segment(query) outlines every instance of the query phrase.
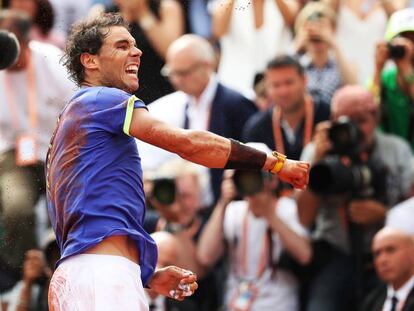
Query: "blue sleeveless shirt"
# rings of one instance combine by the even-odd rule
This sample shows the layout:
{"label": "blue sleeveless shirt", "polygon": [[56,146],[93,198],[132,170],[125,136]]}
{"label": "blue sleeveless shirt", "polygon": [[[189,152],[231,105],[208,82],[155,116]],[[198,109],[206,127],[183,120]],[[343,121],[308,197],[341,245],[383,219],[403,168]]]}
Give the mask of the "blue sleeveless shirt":
{"label": "blue sleeveless shirt", "polygon": [[47,190],[48,212],[62,254],[58,264],[70,256],[82,253],[107,237],[118,235],[127,235],[135,241],[139,254],[142,284],[146,285],[154,271],[157,259],[157,249],[155,243],[142,227],[145,214],[145,198],[143,187],[140,159],[134,138],[129,136],[129,130],[133,109],[147,109],[142,101],[119,89],[104,87],[86,87],[79,90],[63,110],[52,138],[47,158]]}

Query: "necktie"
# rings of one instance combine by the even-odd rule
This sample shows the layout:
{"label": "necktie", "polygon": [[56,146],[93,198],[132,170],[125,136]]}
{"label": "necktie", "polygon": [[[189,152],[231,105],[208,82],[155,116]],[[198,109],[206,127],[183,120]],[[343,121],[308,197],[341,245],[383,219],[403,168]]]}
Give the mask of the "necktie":
{"label": "necktie", "polygon": [[395,311],[397,310],[398,298],[395,296],[394,295],[391,299],[391,307],[390,311]]}
{"label": "necktie", "polygon": [[189,129],[189,118],[188,114],[189,104],[187,101],[184,112],[184,120],[183,129]]}
{"label": "necktie", "polygon": [[149,305],[149,311],[152,311],[156,309],[156,307],[155,303],[151,302]]}

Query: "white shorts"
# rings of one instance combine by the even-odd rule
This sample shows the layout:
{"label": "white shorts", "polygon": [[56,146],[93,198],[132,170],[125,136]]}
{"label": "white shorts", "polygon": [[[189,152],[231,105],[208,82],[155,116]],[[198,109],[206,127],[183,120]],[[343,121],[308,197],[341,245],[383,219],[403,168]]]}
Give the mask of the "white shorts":
{"label": "white shorts", "polygon": [[49,292],[49,310],[54,311],[114,311],[118,310],[127,311],[148,311],[148,305],[140,277],[140,267],[135,263],[125,258],[120,256],[89,254],[81,254],[69,258],[62,262],[54,273],[50,283]]}

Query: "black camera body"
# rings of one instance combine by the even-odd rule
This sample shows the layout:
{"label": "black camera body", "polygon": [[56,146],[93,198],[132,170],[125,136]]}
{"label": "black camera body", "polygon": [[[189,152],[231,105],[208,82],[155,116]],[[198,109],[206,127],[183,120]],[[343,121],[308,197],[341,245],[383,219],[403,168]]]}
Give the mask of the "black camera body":
{"label": "black camera body", "polygon": [[356,124],[352,122],[347,118],[340,118],[337,122],[333,123],[328,135],[332,143],[333,147],[329,154],[320,161],[314,164],[310,171],[309,188],[314,192],[320,195],[329,195],[348,194],[354,198],[362,198],[383,197],[386,191],[385,183],[386,179],[384,168],[371,161],[362,161],[359,155],[362,150],[363,138],[363,134]]}
{"label": "black camera body", "polygon": [[[265,184],[266,182],[270,182],[273,178],[273,174],[266,172],[262,171],[248,170],[235,170],[233,177],[233,181],[237,191],[237,199],[242,199],[246,196],[254,195],[264,190]],[[286,184],[279,182],[272,191],[276,196],[280,196],[281,193],[286,190]]]}
{"label": "black camera body", "polygon": [[389,52],[389,57],[394,60],[399,60],[403,58],[404,58],[406,51],[405,52],[405,47],[402,45],[395,44],[391,43],[387,43],[387,47]]}

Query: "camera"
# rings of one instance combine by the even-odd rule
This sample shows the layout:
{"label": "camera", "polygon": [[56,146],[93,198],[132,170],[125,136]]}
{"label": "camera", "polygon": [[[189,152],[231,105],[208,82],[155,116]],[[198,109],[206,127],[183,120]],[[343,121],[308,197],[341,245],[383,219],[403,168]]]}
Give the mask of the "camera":
{"label": "camera", "polygon": [[[235,185],[237,192],[237,196],[239,200],[246,196],[254,195],[264,190],[265,181],[269,181],[273,178],[271,173],[261,171],[243,170],[235,170],[233,177],[233,181]],[[273,191],[276,196],[279,196],[282,192],[287,190],[287,185],[281,182],[278,182],[276,187]]]}
{"label": "camera", "polygon": [[340,118],[337,123],[336,121],[329,130],[328,136],[332,143],[333,147],[326,157],[313,165],[310,171],[309,188],[319,195],[348,194],[356,198],[360,198],[383,197],[386,191],[386,176],[384,168],[378,163],[371,161],[362,161],[359,155],[362,150],[363,139],[363,135],[357,125],[352,122],[347,118]]}
{"label": "camera", "polygon": [[241,197],[253,195],[262,191],[264,187],[264,172],[257,171],[243,170],[235,170],[233,177],[233,181],[237,190],[238,195]]}
{"label": "camera", "polygon": [[171,178],[159,178],[153,180],[153,185],[152,196],[160,203],[164,205],[168,205],[173,204],[176,198],[176,188],[175,179]]}
{"label": "camera", "polygon": [[330,150],[330,154],[344,155],[351,156],[356,156],[360,151],[362,144],[363,138],[363,133],[356,124],[351,121],[348,117],[340,116],[337,121],[333,123],[328,132],[328,137],[334,147]]}
{"label": "camera", "polygon": [[404,58],[405,54],[405,47],[402,45],[395,44],[391,43],[387,43],[387,47],[389,52],[389,56],[391,59],[398,60]]}

